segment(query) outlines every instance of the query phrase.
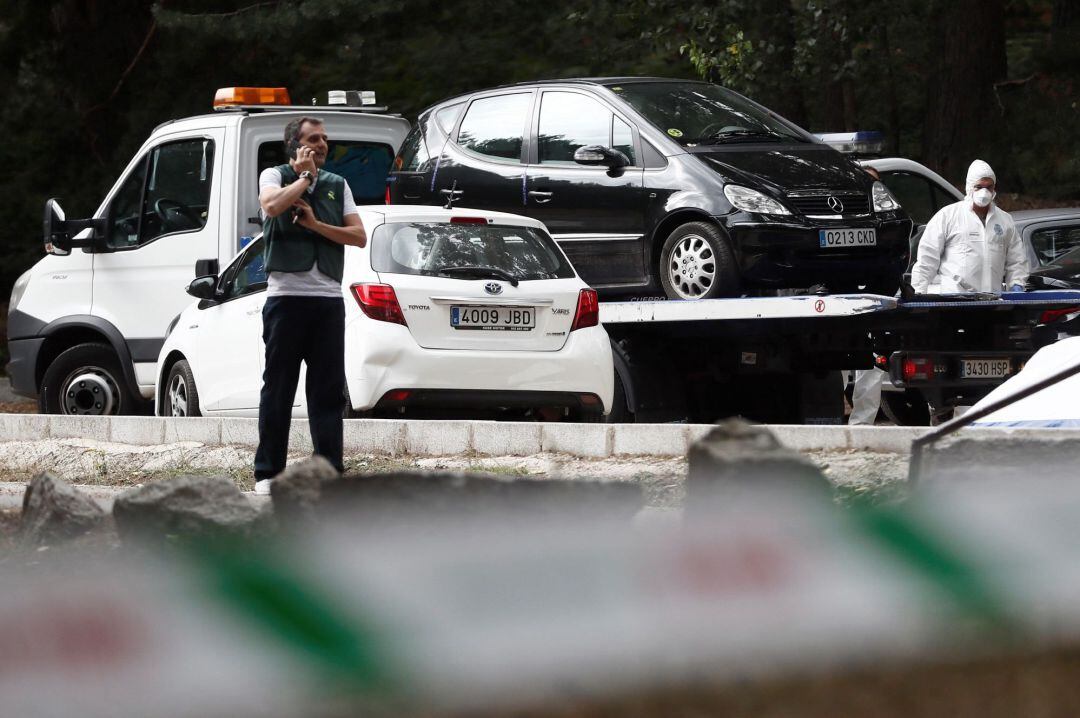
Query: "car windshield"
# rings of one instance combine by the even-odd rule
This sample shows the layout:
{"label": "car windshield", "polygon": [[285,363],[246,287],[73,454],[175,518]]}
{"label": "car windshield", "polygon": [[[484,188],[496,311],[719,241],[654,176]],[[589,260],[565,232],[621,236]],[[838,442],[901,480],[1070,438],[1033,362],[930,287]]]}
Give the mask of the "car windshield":
{"label": "car windshield", "polygon": [[713,84],[697,82],[643,82],[607,85],[609,89],[624,100],[664,133],[684,146],[746,142],[811,142],[794,128],[768,111],[756,105],[734,92]]}
{"label": "car windshield", "polygon": [[470,279],[492,278],[510,281],[567,278],[575,277],[574,270],[551,238],[541,230],[523,226],[475,224],[411,223],[389,223],[376,228],[372,240],[372,268],[379,272]]}

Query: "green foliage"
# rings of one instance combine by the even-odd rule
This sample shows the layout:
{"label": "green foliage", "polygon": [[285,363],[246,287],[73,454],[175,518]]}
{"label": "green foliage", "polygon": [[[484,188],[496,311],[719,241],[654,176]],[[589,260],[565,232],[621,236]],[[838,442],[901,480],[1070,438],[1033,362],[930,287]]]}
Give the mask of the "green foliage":
{"label": "green foliage", "polygon": [[[376,89],[380,100],[409,118],[443,97],[478,88],[536,78],[622,74],[707,78],[738,90],[811,130],[882,129],[897,152],[920,160],[932,58],[936,57],[935,3],[918,0],[601,0],[546,3],[488,0],[175,0],[0,0],[0,123],[6,130],[0,160],[7,171],[0,175],[0,293],[6,295],[15,277],[41,255],[40,221],[44,199],[59,195],[70,217],[91,215],[153,127],[167,119],[206,112],[216,87],[236,85],[287,86],[296,102],[324,96],[327,89]],[[1015,172],[1031,192],[1068,198],[1080,194],[1080,167],[1068,149],[1076,144],[1078,52],[1076,21],[1050,26],[1054,12],[1069,4],[1044,0],[1011,0],[1005,8],[1011,84],[997,89],[1001,110],[1014,145]]]}

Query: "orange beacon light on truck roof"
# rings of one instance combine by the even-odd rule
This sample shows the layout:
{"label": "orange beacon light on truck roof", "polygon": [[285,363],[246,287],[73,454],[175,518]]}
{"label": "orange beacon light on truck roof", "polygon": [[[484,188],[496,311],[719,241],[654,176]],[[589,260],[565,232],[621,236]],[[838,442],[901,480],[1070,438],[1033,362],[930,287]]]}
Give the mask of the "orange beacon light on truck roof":
{"label": "orange beacon light on truck roof", "polygon": [[276,88],[250,87],[231,87],[217,89],[213,103],[214,108],[232,107],[246,105],[290,105],[291,101],[287,89],[282,87]]}

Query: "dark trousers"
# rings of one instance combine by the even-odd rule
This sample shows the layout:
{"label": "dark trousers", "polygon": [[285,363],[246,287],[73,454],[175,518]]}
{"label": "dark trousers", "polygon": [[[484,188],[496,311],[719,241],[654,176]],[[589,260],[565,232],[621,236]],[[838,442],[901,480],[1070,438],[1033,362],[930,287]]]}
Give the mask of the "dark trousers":
{"label": "dark trousers", "polygon": [[301,360],[307,363],[306,396],[310,430],[315,454],[324,456],[339,472],[343,471],[343,418],[345,383],[344,360],[344,304],[341,298],[279,296],[267,298],[262,310],[265,348],[265,368],[259,406],[259,443],[255,458],[254,474],[256,480],[273,478],[285,468],[287,455],[292,406],[298,383]]}

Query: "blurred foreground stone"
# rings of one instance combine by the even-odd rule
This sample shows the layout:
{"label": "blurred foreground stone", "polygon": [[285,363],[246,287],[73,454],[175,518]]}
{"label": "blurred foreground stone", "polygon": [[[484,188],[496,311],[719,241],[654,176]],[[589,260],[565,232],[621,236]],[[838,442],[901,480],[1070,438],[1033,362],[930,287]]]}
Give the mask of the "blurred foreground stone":
{"label": "blurred foreground stone", "polygon": [[71,485],[46,471],[34,477],[27,485],[23,501],[20,530],[20,541],[29,545],[45,544],[77,537],[99,526],[107,516],[94,500]]}
{"label": "blurred foreground stone", "polygon": [[183,475],[172,479],[150,483],[124,492],[115,499],[113,513],[118,532],[124,540],[136,539],[159,540],[170,536],[196,537],[220,534],[243,535],[250,531],[259,514],[229,476],[211,476]]}
{"label": "blurred foreground stone", "polygon": [[480,513],[495,515],[506,513],[561,516],[577,513],[586,513],[629,520],[643,507],[643,495],[640,486],[624,482],[557,479],[508,478],[469,472],[408,471],[337,476],[332,466],[320,456],[296,463],[276,478],[271,488],[275,513],[282,522],[290,522],[319,519],[342,513],[370,525],[385,521],[392,525],[401,515],[417,513],[432,517]]}
{"label": "blurred foreground stone", "polygon": [[756,490],[766,486],[819,490],[824,493],[831,491],[831,485],[819,468],[810,460],[798,452],[783,445],[769,429],[738,418],[721,421],[706,435],[691,445],[688,454],[687,501],[722,492],[738,491],[742,489]]}

